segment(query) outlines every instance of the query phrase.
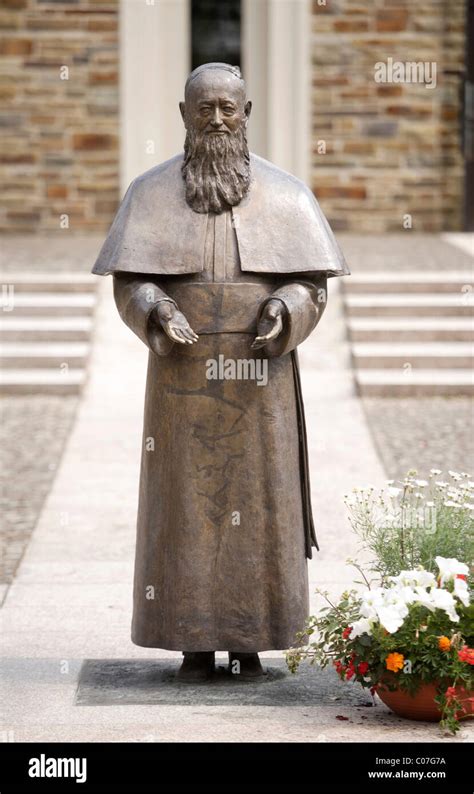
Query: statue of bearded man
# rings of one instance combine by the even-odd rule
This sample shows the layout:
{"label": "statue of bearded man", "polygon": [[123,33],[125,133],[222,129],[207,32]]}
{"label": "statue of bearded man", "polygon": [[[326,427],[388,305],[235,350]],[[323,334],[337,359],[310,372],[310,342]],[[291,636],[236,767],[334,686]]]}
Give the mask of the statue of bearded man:
{"label": "statue of bearded man", "polygon": [[[348,274],[348,268],[312,193],[301,181],[248,151],[246,131],[251,109],[239,69],[226,64],[209,62],[191,72],[180,108],[186,130],[185,151],[135,179],[128,189],[92,272],[99,274],[113,273],[116,304],[123,320],[149,348],[138,515],[132,640],[137,645],[183,651],[184,657],[177,679],[196,682],[213,676],[215,651],[228,651],[230,671],[255,680],[264,674],[257,652],[291,647],[305,623],[309,608],[306,560],[316,542],[311,509],[305,424],[296,348],[315,328],[325,309],[327,277]],[[151,437],[155,441],[153,451],[144,442]],[[155,598],[146,598],[152,585]]]}

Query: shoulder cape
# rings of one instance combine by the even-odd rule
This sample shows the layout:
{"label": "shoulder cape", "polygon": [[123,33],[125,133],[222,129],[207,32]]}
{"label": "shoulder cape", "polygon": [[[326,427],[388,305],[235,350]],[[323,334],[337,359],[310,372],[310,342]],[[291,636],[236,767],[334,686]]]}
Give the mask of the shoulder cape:
{"label": "shoulder cape", "polygon": [[[248,194],[232,211],[242,270],[260,273],[294,273],[323,271],[329,276],[349,275],[349,269],[313,194],[304,183],[265,160],[252,154],[251,159],[252,180]],[[204,251],[207,215],[194,212],[186,203],[184,181],[181,174],[182,153],[142,174],[131,183],[121,204],[92,271],[96,274],[103,275],[120,271],[152,275],[177,275],[201,272],[204,266]]]}

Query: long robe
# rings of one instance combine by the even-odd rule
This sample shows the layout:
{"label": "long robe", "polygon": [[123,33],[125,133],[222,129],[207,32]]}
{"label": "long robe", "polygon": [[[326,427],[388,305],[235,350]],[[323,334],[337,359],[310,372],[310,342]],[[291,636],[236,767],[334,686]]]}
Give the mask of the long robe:
{"label": "long robe", "polygon": [[[114,274],[114,294],[121,317],[150,349],[145,404],[136,547],[132,641],[139,645],[174,650],[251,652],[291,647],[305,623],[309,607],[306,559],[316,543],[311,511],[306,439],[296,348],[318,324],[325,306],[327,276],[349,272],[319,209],[312,221],[313,199],[298,181],[252,155],[256,178],[250,200],[242,210],[198,216],[185,206],[182,179],[175,183],[178,158],[153,170],[129,190],[93,271]],[[153,308],[162,300],[173,300],[200,338],[193,346],[174,344],[153,317]],[[256,352],[250,348],[264,305],[274,296],[285,304],[284,330],[276,340]],[[271,223],[267,181],[291,192],[291,201],[280,196],[273,231],[246,225],[245,216],[255,204]],[[163,206],[163,195],[183,212],[175,261],[172,246],[175,227],[166,230],[167,208]],[[222,377],[227,362],[246,363],[243,377]],[[251,374],[255,363],[267,368],[265,384]],[[304,217],[301,240],[296,236],[301,213]],[[316,253],[302,243],[319,240]],[[222,363],[217,379],[211,378],[210,371]],[[268,231],[271,245],[262,244]],[[252,244],[256,253],[255,264],[251,258]]]}

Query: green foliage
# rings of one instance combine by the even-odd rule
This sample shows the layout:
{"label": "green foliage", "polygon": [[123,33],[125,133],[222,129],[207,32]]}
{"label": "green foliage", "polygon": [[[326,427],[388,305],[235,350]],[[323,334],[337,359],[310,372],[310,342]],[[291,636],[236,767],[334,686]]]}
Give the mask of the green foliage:
{"label": "green foliage", "polygon": [[431,572],[436,573],[435,556],[472,561],[474,557],[474,484],[467,475],[450,471],[444,481],[437,470],[432,470],[426,480],[417,478],[416,471],[411,470],[397,488],[391,481],[388,487],[377,494],[373,488],[355,489],[351,498],[345,497],[351,526],[359,537],[364,550],[368,550],[372,556],[370,569],[384,580],[405,570],[420,566]]}

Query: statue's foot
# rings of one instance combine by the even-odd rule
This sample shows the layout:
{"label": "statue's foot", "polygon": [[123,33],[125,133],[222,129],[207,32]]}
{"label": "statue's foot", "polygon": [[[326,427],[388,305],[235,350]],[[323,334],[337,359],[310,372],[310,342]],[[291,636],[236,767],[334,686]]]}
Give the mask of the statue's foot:
{"label": "statue's foot", "polygon": [[258,680],[263,678],[265,674],[259,658],[258,653],[243,653],[229,652],[229,672],[238,679],[251,680]]}
{"label": "statue's foot", "polygon": [[188,682],[193,683],[207,681],[212,677],[215,667],[215,656],[214,652],[183,652],[184,659],[176,676],[176,679],[181,682]]}

